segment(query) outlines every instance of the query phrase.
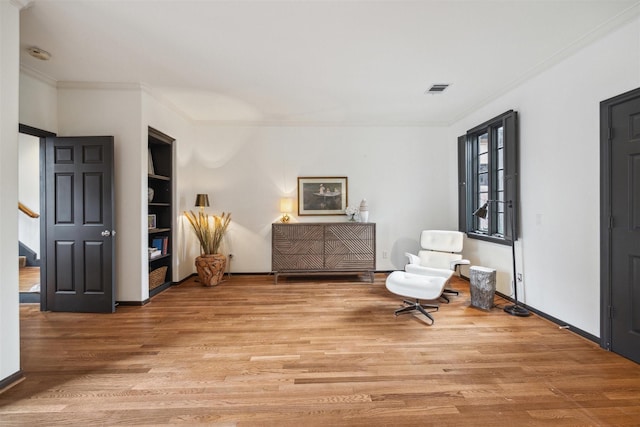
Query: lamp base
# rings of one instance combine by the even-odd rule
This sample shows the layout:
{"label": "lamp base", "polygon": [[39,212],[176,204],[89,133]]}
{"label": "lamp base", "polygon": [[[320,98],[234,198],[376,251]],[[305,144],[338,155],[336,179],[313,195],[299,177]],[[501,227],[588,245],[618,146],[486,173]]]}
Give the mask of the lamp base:
{"label": "lamp base", "polygon": [[512,315],[522,317],[526,317],[530,315],[530,311],[525,308],[518,305],[506,305],[503,310],[508,313]]}

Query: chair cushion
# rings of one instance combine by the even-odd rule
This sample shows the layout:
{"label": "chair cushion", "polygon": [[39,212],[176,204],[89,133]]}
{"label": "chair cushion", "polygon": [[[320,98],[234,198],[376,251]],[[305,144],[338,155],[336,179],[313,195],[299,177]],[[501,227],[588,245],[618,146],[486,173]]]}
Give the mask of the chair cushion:
{"label": "chair cushion", "polygon": [[452,262],[457,261],[462,259],[462,255],[457,253],[439,252],[428,250],[421,250],[417,253],[420,260],[419,264],[423,266],[427,266],[435,268],[446,269],[451,269]]}
{"label": "chair cushion", "polygon": [[394,294],[409,298],[425,300],[434,300],[440,297],[444,289],[447,279],[435,276],[426,276],[410,273],[403,271],[393,271],[387,278],[385,284],[388,290]]}
{"label": "chair cushion", "polygon": [[441,277],[448,281],[452,275],[453,275],[454,271],[447,268],[439,268],[427,267],[419,265],[413,264],[407,264],[405,267],[405,271],[408,273],[421,275],[424,276],[428,276]]}
{"label": "chair cushion", "polygon": [[463,233],[458,231],[444,230],[424,230],[421,234],[420,242],[422,249],[434,251],[447,252],[461,252],[463,247]]}

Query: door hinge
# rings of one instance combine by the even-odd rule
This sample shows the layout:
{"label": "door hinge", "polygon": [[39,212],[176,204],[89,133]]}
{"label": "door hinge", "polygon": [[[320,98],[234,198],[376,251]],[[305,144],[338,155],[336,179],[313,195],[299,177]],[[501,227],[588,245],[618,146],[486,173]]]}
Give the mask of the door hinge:
{"label": "door hinge", "polygon": [[610,127],[608,129],[608,139],[611,140],[613,139],[613,129],[614,128]]}
{"label": "door hinge", "polygon": [[614,220],[613,216],[609,216],[609,228],[610,230],[613,229],[614,224]]}
{"label": "door hinge", "polygon": [[609,319],[613,319],[614,312],[614,308],[611,306],[609,306],[608,309],[609,314],[608,312]]}

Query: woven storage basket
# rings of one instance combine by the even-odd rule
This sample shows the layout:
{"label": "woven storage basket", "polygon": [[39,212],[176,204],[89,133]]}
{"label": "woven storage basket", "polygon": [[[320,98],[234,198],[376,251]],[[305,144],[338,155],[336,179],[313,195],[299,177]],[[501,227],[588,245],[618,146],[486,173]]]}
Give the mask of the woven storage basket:
{"label": "woven storage basket", "polygon": [[165,282],[166,274],[168,268],[167,266],[163,266],[154,270],[149,273],[149,289],[153,289],[161,285]]}

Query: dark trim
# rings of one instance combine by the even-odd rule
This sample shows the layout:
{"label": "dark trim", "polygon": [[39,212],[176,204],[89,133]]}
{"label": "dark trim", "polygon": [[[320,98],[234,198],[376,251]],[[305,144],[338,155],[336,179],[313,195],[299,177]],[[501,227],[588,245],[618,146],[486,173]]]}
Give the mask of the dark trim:
{"label": "dark trim", "polygon": [[[239,275],[273,275],[274,273],[273,271],[270,271],[266,272],[226,272],[225,274],[229,276],[233,276],[234,274]],[[192,275],[188,276],[180,282],[181,284],[184,280],[185,281],[194,276],[197,276],[197,273],[193,273]]]}
{"label": "dark trim", "polygon": [[25,379],[24,373],[20,370],[15,373],[1,380],[0,381],[0,394],[1,394]]}
{"label": "dark trim", "polygon": [[57,136],[55,133],[25,125],[23,124],[19,124],[19,133],[25,134],[37,137],[44,138],[49,137],[53,137]]}
{"label": "dark trim", "polygon": [[165,290],[173,286],[176,286],[182,283],[196,274],[192,274],[183,279],[178,282],[173,282],[169,281],[155,288],[149,292],[149,298],[142,301],[116,301],[116,305],[125,306],[143,306],[151,302],[151,298]]}
{"label": "dark trim", "polygon": [[510,240],[506,240],[502,238],[491,236],[484,234],[472,232],[467,232],[467,237],[479,240],[481,240],[498,244],[504,245],[511,246],[511,242]]}
{"label": "dark trim", "polygon": [[40,304],[41,300],[41,295],[40,293],[30,292],[20,292],[19,295],[19,303],[24,304],[31,304],[35,303]]}
{"label": "dark trim", "polygon": [[612,290],[611,275],[611,233],[609,220],[611,213],[612,192],[610,187],[611,183],[611,171],[612,173],[610,138],[611,110],[615,105],[640,97],[640,88],[638,88],[600,102],[600,336],[599,344],[603,348],[611,350],[612,322],[609,316],[609,308],[612,304],[611,297]]}
{"label": "dark trim", "polygon": [[37,255],[31,248],[27,246],[22,242],[19,241],[19,256],[26,256],[26,266],[32,267],[35,266],[40,266],[40,260],[36,257]]}
{"label": "dark trim", "polygon": [[[45,138],[58,136],[58,134],[51,132],[19,123],[19,133],[41,138],[40,139],[39,171],[40,177],[40,231],[41,260],[44,252],[42,248],[46,248],[46,234],[44,231],[46,227],[46,196],[45,198],[46,191],[45,180],[44,182],[46,160],[45,151]],[[24,293],[20,293],[20,302],[23,302],[23,298],[26,300],[25,303],[31,303],[34,295],[38,295],[41,311],[47,311],[46,272],[46,262],[40,262],[40,285],[41,289],[39,294],[26,294],[30,296],[23,296]]]}
{"label": "dark trim", "polygon": [[[458,193],[458,230],[466,231],[469,238],[487,241],[500,244],[509,245],[518,238],[519,224],[519,134],[518,113],[513,110],[509,110],[504,113],[488,120],[481,124],[467,131],[465,135],[458,137],[458,179],[459,191],[464,189],[466,193],[466,199],[462,194]],[[485,133],[489,134],[489,165],[487,179],[488,199],[495,202],[499,199],[504,201],[504,228],[502,237],[497,234],[498,228],[497,217],[495,212],[488,217],[488,230],[490,234],[477,233],[477,220],[473,215],[474,210],[478,208],[477,204],[479,179],[476,161],[478,145],[477,140],[479,135]],[[494,174],[497,169],[496,159],[497,151],[495,134],[498,127],[503,127],[503,197],[498,197],[498,186]]]}
{"label": "dark trim", "polygon": [[[531,312],[537,315],[558,325],[560,329],[566,329],[579,335],[597,344],[600,340],[599,338],[587,332],[556,318],[520,302],[518,304],[523,307],[527,309]],[[496,290],[495,294],[506,300],[511,302],[515,302],[514,299]]]}
{"label": "dark trim", "polygon": [[179,285],[185,282],[191,278],[198,275],[196,274],[198,273],[193,273],[189,275],[175,283],[175,285]]}
{"label": "dark trim", "polygon": [[147,300],[139,301],[117,301],[116,303],[116,307],[119,306],[143,306],[149,303],[151,299],[145,299]]}
{"label": "dark trim", "polygon": [[175,284],[171,281],[167,281],[161,285],[149,291],[149,298],[151,298],[169,288]]}
{"label": "dark trim", "polygon": [[39,156],[40,192],[40,257],[41,261],[40,272],[40,311],[47,311],[48,307],[47,288],[46,252],[47,244],[46,228],[47,220],[46,189],[46,182],[44,178],[46,175],[46,137],[41,137],[39,147]]}
{"label": "dark trim", "polygon": [[500,122],[505,118],[514,112],[514,110],[509,110],[505,112],[488,120],[481,124],[476,126],[473,128],[467,131],[467,135],[475,133],[481,131],[490,126]]}
{"label": "dark trim", "polygon": [[470,163],[470,156],[467,155],[467,134],[459,136],[457,140],[458,172],[458,231],[465,232],[471,229],[469,222],[470,217],[467,214],[467,206],[469,206],[471,202],[469,198],[470,193],[467,189],[467,182],[469,182],[468,174],[471,168]]}

